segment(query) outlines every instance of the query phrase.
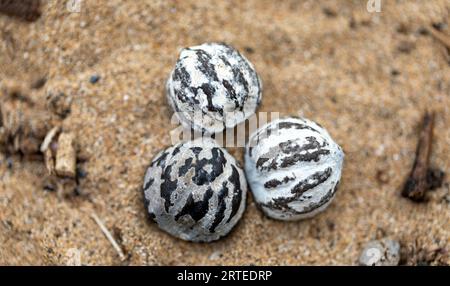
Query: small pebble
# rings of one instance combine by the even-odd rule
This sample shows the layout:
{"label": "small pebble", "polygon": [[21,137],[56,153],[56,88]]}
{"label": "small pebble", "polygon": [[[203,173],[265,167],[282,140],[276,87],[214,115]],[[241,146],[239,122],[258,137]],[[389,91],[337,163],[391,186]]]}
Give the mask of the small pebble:
{"label": "small pebble", "polygon": [[386,238],[381,240],[372,241],[366,244],[359,259],[359,264],[362,266],[398,266],[400,259],[400,245],[397,241],[390,239]]}
{"label": "small pebble", "polygon": [[91,84],[95,84],[100,80],[100,76],[98,75],[93,75],[89,78],[91,79],[89,80]]}
{"label": "small pebble", "polygon": [[10,171],[13,167],[14,163],[14,162],[12,158],[9,157],[6,159],[7,167]]}
{"label": "small pebble", "polygon": [[79,179],[82,179],[87,177],[88,173],[81,168],[79,166],[78,168],[77,166],[76,171],[77,176],[75,176]]}

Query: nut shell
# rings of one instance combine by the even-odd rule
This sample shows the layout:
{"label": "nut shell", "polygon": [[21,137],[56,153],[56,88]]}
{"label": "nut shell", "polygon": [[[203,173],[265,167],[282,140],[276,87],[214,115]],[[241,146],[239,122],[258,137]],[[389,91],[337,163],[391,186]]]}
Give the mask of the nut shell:
{"label": "nut shell", "polygon": [[223,131],[226,128],[231,128],[242,122],[254,113],[261,100],[262,88],[261,82],[252,64],[235,49],[225,44],[215,43],[208,43],[183,49],[175,66],[169,77],[166,86],[168,101],[183,126],[211,134]]}
{"label": "nut shell", "polygon": [[244,173],[235,160],[226,150],[221,148],[213,139],[199,139],[178,144],[159,153],[152,162],[146,173],[144,181],[144,197],[146,209],[152,219],[157,223],[160,228],[176,237],[189,241],[200,242],[207,242],[216,240],[228,234],[240,219],[245,209],[247,189],[247,184]]}
{"label": "nut shell", "polygon": [[344,157],[341,147],[335,143],[326,130],[317,124],[309,120],[301,118],[282,118],[267,124],[251,135],[246,148],[245,161],[245,169],[248,181],[255,200],[265,214],[272,218],[282,220],[295,220],[309,218],[324,210],[334,198],[340,180]]}

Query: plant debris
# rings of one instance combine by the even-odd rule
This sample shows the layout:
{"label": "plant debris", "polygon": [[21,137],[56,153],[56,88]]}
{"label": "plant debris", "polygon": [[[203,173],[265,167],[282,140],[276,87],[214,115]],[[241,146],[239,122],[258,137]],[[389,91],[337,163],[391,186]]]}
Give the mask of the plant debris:
{"label": "plant debris", "polygon": [[9,82],[2,85],[0,101],[0,149],[6,153],[11,154],[21,154],[25,156],[32,156],[40,153],[40,149],[41,143],[48,131],[52,120],[51,115],[47,112],[45,107],[34,101],[29,95],[29,89],[16,82]]}
{"label": "plant debris", "polygon": [[402,196],[417,202],[425,201],[425,196],[427,191],[440,187],[442,184],[444,172],[429,168],[429,159],[431,154],[433,133],[434,118],[435,116],[434,112],[430,113],[426,111],[423,121],[419,137],[419,140],[416,151],[416,156],[413,168],[405,184],[402,192]]}
{"label": "plant debris", "polygon": [[58,144],[56,152],[55,169],[57,175],[61,177],[66,177],[74,179],[76,176],[76,150],[74,144],[74,135],[71,133],[63,133],[59,135]]}
{"label": "plant debris", "polygon": [[121,261],[123,261],[127,258],[126,257],[122,249],[114,238],[113,236],[100,219],[94,212],[93,214],[92,212],[91,217],[96,223],[99,227],[105,236],[111,244],[118,255]]}
{"label": "plant debris", "polygon": [[57,115],[62,119],[66,118],[70,113],[71,111],[72,98],[71,96],[67,96],[65,93],[61,92],[49,92],[47,95],[46,99],[47,103],[47,108],[52,112]]}
{"label": "plant debris", "polygon": [[21,19],[29,22],[36,21],[41,15],[40,7],[42,2],[39,0],[22,0],[18,1],[4,0],[0,0],[0,13],[3,14]]}
{"label": "plant debris", "polygon": [[82,177],[79,177],[79,172],[77,166],[77,151],[74,134],[69,132],[61,132],[61,127],[57,126],[49,131],[42,143],[40,150],[44,156],[44,161],[48,174],[48,175],[44,182],[44,190],[55,190],[60,197],[63,194],[68,195],[77,193],[79,181]]}
{"label": "plant debris", "polygon": [[428,246],[416,238],[414,241],[406,243],[402,249],[401,254],[400,265],[415,266],[449,266],[450,256],[449,250],[445,246],[439,245]]}

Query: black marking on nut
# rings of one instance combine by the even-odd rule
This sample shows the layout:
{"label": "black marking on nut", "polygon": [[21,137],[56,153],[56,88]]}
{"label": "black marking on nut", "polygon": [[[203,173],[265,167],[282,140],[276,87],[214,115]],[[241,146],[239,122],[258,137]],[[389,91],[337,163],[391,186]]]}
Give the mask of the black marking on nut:
{"label": "black marking on nut", "polygon": [[198,201],[195,201],[192,192],[189,196],[184,206],[180,212],[175,216],[175,220],[178,221],[180,217],[184,215],[188,215],[196,222],[197,222],[203,218],[207,213],[209,209],[209,201],[213,194],[215,193],[209,188],[204,194],[202,200]]}
{"label": "black marking on nut", "polygon": [[229,190],[227,187],[227,182],[223,182],[222,188],[219,192],[217,197],[218,199],[217,211],[216,211],[214,220],[212,224],[209,229],[211,233],[215,231],[216,227],[221,223],[225,216],[226,205],[226,201],[225,200],[228,196]]}
{"label": "black marking on nut", "polygon": [[178,171],[178,176],[181,177],[182,177],[187,174],[188,171],[193,167],[192,162],[193,162],[193,158],[189,158],[185,160],[184,165],[181,166]]}
{"label": "black marking on nut", "polygon": [[234,193],[231,205],[232,209],[229,218],[228,217],[227,223],[235,216],[239,209],[241,203],[242,197],[242,191],[241,187],[239,174],[235,166],[233,164],[232,167],[232,173],[228,179],[228,181],[234,185]]}
{"label": "black marking on nut", "polygon": [[144,189],[144,191],[148,189],[154,182],[154,179],[152,178],[148,180],[145,182]]}
{"label": "black marking on nut", "polygon": [[214,66],[211,62],[211,55],[210,55],[206,52],[202,50],[195,50],[197,57],[199,65],[197,66],[198,68],[206,77],[211,79],[215,81],[219,81],[218,78],[217,73]]}
{"label": "black marking on nut", "polygon": [[264,187],[268,189],[272,189],[276,188],[281,185],[283,184],[287,184],[287,183],[296,179],[295,176],[291,177],[287,176],[285,176],[281,181],[277,179],[273,179],[268,181],[264,184]]}
{"label": "black marking on nut", "polygon": [[292,188],[291,193],[295,194],[294,198],[297,198],[307,191],[314,188],[323,183],[331,176],[333,170],[330,166],[323,171],[320,171],[313,174],[304,180],[301,181]]}
{"label": "black marking on nut", "polygon": [[158,166],[160,167],[165,165],[165,161],[169,153],[167,152],[163,152],[158,158],[153,161],[151,165],[152,167],[154,166]]}
{"label": "black marking on nut", "polygon": [[[331,154],[329,150],[324,148],[328,143],[325,142],[321,145],[315,137],[309,136],[311,137],[306,137],[307,143],[301,146],[290,140],[280,143],[276,146],[269,149],[267,153],[261,155],[256,162],[256,167],[262,171],[276,170],[280,167],[285,168],[292,166],[300,162],[312,162],[310,161],[318,162],[322,155],[326,155]],[[316,150],[312,152],[307,152],[311,150]],[[306,153],[301,154],[301,152],[306,152]],[[285,157],[284,155],[290,155]],[[279,164],[278,161],[282,161]]]}
{"label": "black marking on nut", "polygon": [[[196,163],[193,165],[195,168],[195,174],[192,178],[193,182],[198,185],[202,185],[213,182],[216,178],[222,174],[225,165],[227,161],[225,158],[223,151],[218,148],[212,148],[211,151],[212,156],[210,159],[204,158],[200,160],[197,159]],[[210,173],[204,169],[206,165],[211,165],[212,169]]]}
{"label": "black marking on nut", "polygon": [[[326,203],[335,193],[331,190],[317,203],[312,203],[301,212],[297,211],[289,206],[288,204],[296,200],[301,197],[306,191],[310,190],[324,182],[331,176],[332,172],[332,168],[328,168],[323,171],[317,172],[310,176],[306,179],[298,183],[291,191],[294,195],[290,197],[285,197],[273,199],[271,202],[261,205],[270,209],[276,209],[282,211],[288,212],[292,214],[304,214],[310,212]],[[315,180],[311,183],[309,181],[311,180]]]}
{"label": "black marking on nut", "polygon": [[177,180],[176,178],[173,182],[171,179],[172,165],[168,165],[165,169],[162,175],[161,176],[162,181],[161,185],[160,192],[161,197],[165,200],[164,207],[165,205],[165,211],[169,213],[169,208],[174,205],[171,201],[171,196],[172,192],[176,190],[177,186]]}

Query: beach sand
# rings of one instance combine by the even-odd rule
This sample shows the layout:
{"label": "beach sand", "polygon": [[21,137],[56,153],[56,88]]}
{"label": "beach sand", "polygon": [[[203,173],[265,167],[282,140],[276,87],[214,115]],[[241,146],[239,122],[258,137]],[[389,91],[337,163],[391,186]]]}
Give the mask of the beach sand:
{"label": "beach sand", "polygon": [[[420,1],[382,1],[381,12],[369,13],[366,8],[367,1],[270,1],[266,0],[234,1],[114,1],[81,1],[79,13],[67,8],[64,1],[43,1],[42,14],[38,21],[28,22],[4,15],[0,15],[0,88],[7,91],[12,82],[25,86],[44,76],[48,79],[43,87],[29,90],[26,95],[45,109],[48,94],[60,94],[70,104],[70,113],[63,119],[52,115],[65,132],[74,132],[79,152],[86,160],[77,165],[87,176],[79,180],[78,193],[59,194],[44,189],[47,172],[41,159],[0,153],[0,265],[72,265],[74,250],[84,265],[355,265],[364,244],[373,239],[392,237],[402,243],[402,264],[449,264],[450,238],[450,56],[444,45],[423,31],[424,26],[440,23],[443,32],[450,35],[450,2],[446,0]],[[155,154],[170,145],[170,131],[178,127],[171,122],[172,112],[166,101],[164,85],[181,48],[213,41],[225,42],[235,47],[253,63],[263,82],[263,99],[259,111],[304,116],[323,125],[346,153],[342,181],[336,198],[325,212],[309,220],[288,223],[271,220],[260,213],[249,193],[246,212],[238,225],[226,238],[214,243],[200,244],[185,242],[169,236],[148,220],[144,209],[141,189],[144,172]],[[429,202],[415,203],[400,196],[401,190],[413,164],[421,119],[426,109],[436,111],[431,166],[439,168],[447,174],[442,187],[428,194]],[[97,215],[116,240],[126,257],[122,261],[91,215]],[[239,161],[243,162],[243,148],[228,148]],[[96,84],[89,82],[93,74],[101,77]]]}

